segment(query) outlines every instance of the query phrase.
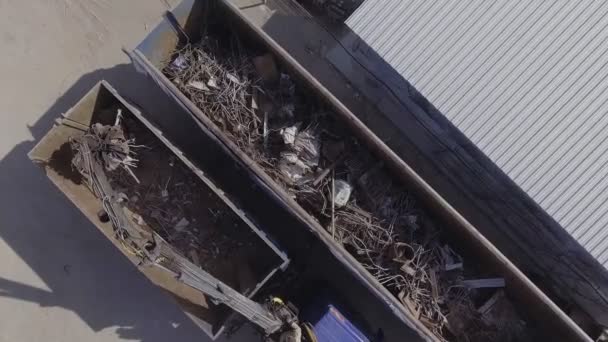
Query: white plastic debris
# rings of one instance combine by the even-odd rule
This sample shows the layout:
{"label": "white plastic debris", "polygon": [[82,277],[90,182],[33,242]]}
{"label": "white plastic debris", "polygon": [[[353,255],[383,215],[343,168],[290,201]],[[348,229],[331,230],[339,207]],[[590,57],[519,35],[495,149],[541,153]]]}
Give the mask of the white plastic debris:
{"label": "white plastic debris", "polygon": [[283,140],[286,145],[293,145],[295,142],[296,137],[298,130],[298,125],[294,125],[294,126],[287,127],[280,130],[280,133],[283,138]]}
{"label": "white plastic debris", "polygon": [[184,230],[189,224],[189,222],[186,218],[182,218],[174,227],[175,231],[180,232]]}
{"label": "white plastic debris", "polygon": [[293,146],[293,148],[296,152],[301,160],[310,168],[318,166],[320,157],[320,153],[321,145],[319,137],[311,129],[307,129],[297,134]]}
{"label": "white plastic debris", "polygon": [[198,90],[204,91],[208,91],[209,89],[205,83],[201,81],[190,81],[187,85]]}
{"label": "white plastic debris", "polygon": [[183,70],[187,68],[188,64],[186,59],[181,55],[180,55],[173,61],[172,66],[180,70]]}
{"label": "white plastic debris", "polygon": [[400,268],[400,270],[407,274],[411,276],[415,276],[416,272],[416,270],[410,266],[409,265],[408,263],[404,263]]}
{"label": "white plastic debris", "polygon": [[129,200],[128,196],[124,193],[121,192],[116,195],[117,197],[116,201],[119,203],[121,203],[129,201]]}
{"label": "white plastic debris", "polygon": [[310,169],[303,161],[298,158],[297,154],[290,152],[281,152],[281,159],[279,163],[279,170],[288,180],[292,182],[296,182],[302,178]]}
{"label": "white plastic debris", "polygon": [[254,87],[252,89],[251,104],[251,106],[250,104],[252,110],[257,113],[258,110],[260,106],[259,105],[259,98],[258,100],[259,95],[258,88]]}
{"label": "white plastic debris", "polygon": [[[301,162],[298,157],[296,153],[292,152],[282,152],[281,155],[282,160],[284,160],[289,163],[296,164],[301,164]],[[302,166],[305,167],[305,165]]]}
{"label": "white plastic debris", "polygon": [[352,192],[352,188],[350,184],[345,181],[341,180],[335,180],[334,185],[334,205],[338,208],[345,206],[348,202],[350,198]]}
{"label": "white plastic debris", "polygon": [[301,179],[308,173],[318,166],[320,157],[320,142],[318,137],[311,128],[298,133],[300,123],[292,126],[281,128],[280,133],[288,150],[282,152],[279,167],[280,172],[291,182],[295,182]]}
{"label": "white plastic debris", "polygon": [[168,190],[164,189],[166,190],[162,190],[161,193],[162,198],[167,198],[169,195]]}
{"label": "white plastic debris", "polygon": [[206,86],[217,89],[218,88],[217,79],[215,76],[211,76],[208,81]]}

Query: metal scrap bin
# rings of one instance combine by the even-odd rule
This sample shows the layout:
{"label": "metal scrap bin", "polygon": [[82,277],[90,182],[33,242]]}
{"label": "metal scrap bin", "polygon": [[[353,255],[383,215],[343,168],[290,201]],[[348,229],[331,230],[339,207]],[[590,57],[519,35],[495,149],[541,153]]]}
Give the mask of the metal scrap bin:
{"label": "metal scrap bin", "polygon": [[[221,16],[246,37],[256,40],[273,52],[287,69],[291,70],[318,95],[322,96],[324,101],[332,106],[338,116],[352,129],[353,133],[381,157],[402,182],[408,185],[428,207],[433,209],[436,217],[446,224],[446,229],[461,248],[468,251],[476,259],[505,279],[509,295],[514,299],[515,303],[544,334],[554,339],[568,341],[590,341],[589,337],[558,307],[484,237],[440,196],[383,142],[383,137],[378,137],[362,124],[360,120],[334,97],[295,59],[264,31],[264,22],[271,20],[274,14],[280,14],[286,18],[297,16],[297,11],[289,12],[291,1],[250,2],[233,0],[217,1],[204,1],[184,0],[159,23],[129,55],[138,70],[146,74],[171,98],[183,109],[189,112],[201,129],[201,133],[229,158],[249,175],[251,180],[285,211],[311,232],[330,253],[333,261],[366,288],[367,294],[373,296],[391,315],[416,334],[419,339],[437,340],[427,327],[415,318],[414,314],[403,306],[396,297],[385,288],[341,245],[334,241],[325,229],[298,204],[274,181],[246,155],[184,95],[176,87],[163,73],[175,50],[187,41],[195,41],[200,38],[205,18]],[[237,4],[251,3],[241,8]],[[360,311],[364,312],[365,308],[359,304]],[[356,304],[357,298],[350,298]],[[306,18],[306,23],[312,25]]]}
{"label": "metal scrap bin", "polygon": [[[181,151],[164,136],[162,131],[147,120],[139,110],[126,101],[105,81],[101,81],[58,121],[58,124],[49,131],[29,154],[30,158],[42,167],[48,177],[83,213],[109,239],[136,265],[141,261],[132,254],[116,238],[111,223],[103,221],[98,215],[102,207],[101,201],[96,197],[85,183],[78,180],[79,173],[71,168],[72,151],[69,144],[70,138],[81,135],[95,122],[107,123],[115,121],[116,111],[109,111],[108,108],[121,108],[123,116],[131,117],[153,135],[160,147],[165,146],[175,157],[176,162],[182,162],[194,174],[200,188],[201,193],[217,202],[227,215],[233,215],[239,226],[248,228],[247,237],[256,236],[256,246],[265,246],[259,252],[270,256],[270,264],[258,267],[252,275],[253,279],[247,279],[247,286],[236,290],[251,298],[262,288],[277,271],[286,269],[289,262],[288,258],[242,210],[198,168],[189,160],[188,156]],[[157,268],[143,266],[138,268],[154,283],[172,294],[187,315],[211,337],[215,340],[222,332],[225,324],[231,317],[232,311],[221,305],[215,305],[202,293],[176,280],[173,275]],[[203,215],[211,215],[206,208],[198,208]],[[256,258],[251,258],[252,263],[256,264]],[[213,237],[207,243],[213,243]]]}

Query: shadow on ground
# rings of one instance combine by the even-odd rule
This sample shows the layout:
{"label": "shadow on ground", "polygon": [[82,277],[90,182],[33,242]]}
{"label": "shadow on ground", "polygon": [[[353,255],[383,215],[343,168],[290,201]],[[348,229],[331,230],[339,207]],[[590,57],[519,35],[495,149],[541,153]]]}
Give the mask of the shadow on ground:
{"label": "shadow on ground", "polygon": [[[0,277],[0,295],[38,304],[42,307],[61,307],[74,312],[93,330],[114,329],[120,338],[149,342],[160,341],[207,341],[204,333],[189,320],[172,299],[149,282],[52,184],[38,167],[28,159],[27,154],[35,145],[35,141],[26,141],[17,145],[0,162],[0,236],[36,274],[50,290],[37,288]],[[50,129],[55,119],[72,106],[101,79],[107,80],[121,93],[135,102],[152,100],[154,96],[145,79],[135,71],[131,65],[123,64],[112,68],[98,70],[82,76],[71,88],[52,105],[30,129],[36,142]]]}

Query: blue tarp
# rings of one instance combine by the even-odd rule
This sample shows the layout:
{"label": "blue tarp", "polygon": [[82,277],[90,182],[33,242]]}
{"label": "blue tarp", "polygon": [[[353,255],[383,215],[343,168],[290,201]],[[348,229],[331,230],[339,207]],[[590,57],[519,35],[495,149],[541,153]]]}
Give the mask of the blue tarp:
{"label": "blue tarp", "polygon": [[337,308],[331,304],[318,304],[312,308],[309,312],[305,314],[306,318],[312,325],[317,338],[319,342],[369,342],[370,340],[363,334],[361,330],[357,327]]}

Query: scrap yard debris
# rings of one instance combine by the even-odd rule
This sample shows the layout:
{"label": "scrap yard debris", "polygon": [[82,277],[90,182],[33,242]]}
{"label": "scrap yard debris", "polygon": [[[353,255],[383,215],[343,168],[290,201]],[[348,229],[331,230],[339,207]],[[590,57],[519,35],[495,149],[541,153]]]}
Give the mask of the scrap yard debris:
{"label": "scrap yard debris", "polygon": [[[122,114],[120,109],[117,113],[115,122],[113,126],[104,125],[96,123],[83,135],[71,139],[70,144],[74,154],[72,165],[87,181],[89,187],[97,197],[101,199],[104,213],[99,217],[107,217],[115,228],[117,235],[123,242],[127,236],[137,245],[141,245],[150,239],[148,232],[138,229],[134,229],[128,222],[121,208],[115,204],[124,199],[124,195],[116,194],[111,187],[106,172],[123,170],[138,183],[139,181],[131,169],[136,167],[133,148],[137,147],[131,139],[127,139],[122,126]],[[133,245],[125,245],[126,248],[138,249]]]}
{"label": "scrap yard debris", "polygon": [[[336,241],[344,246],[382,284],[387,288],[426,326],[441,340],[474,341],[498,340],[502,341],[525,340],[525,324],[513,309],[508,315],[493,313],[491,307],[480,310],[486,300],[503,292],[504,280],[480,273],[473,261],[467,261],[446,242],[428,214],[418,206],[412,194],[395,182],[381,161],[376,158],[325,108],[293,80],[289,74],[282,72],[271,56],[251,53],[234,37],[220,41],[207,36],[200,43],[186,46],[179,50],[164,71],[179,89],[240,148],[254,160],[304,208],[327,229]],[[494,306],[498,312],[509,305]],[[501,296],[501,301],[508,302],[507,296]],[[514,335],[512,326],[520,327]]]}
{"label": "scrap yard debris", "polygon": [[[218,197],[182,162],[144,126],[131,117],[123,117],[119,108],[114,125],[93,124],[88,132],[71,140],[71,145],[74,152],[73,165],[89,182],[89,186],[103,203],[104,214],[110,219],[123,246],[132,253],[144,257],[149,257],[141,247],[157,236],[168,243],[191,262],[232,287],[243,290],[250,290],[254,284],[246,284],[241,280],[243,274],[259,275],[255,272],[265,271],[271,268],[276,259],[250,228]],[[255,260],[258,271],[252,271],[249,260]],[[130,244],[131,240],[139,243]]]}

